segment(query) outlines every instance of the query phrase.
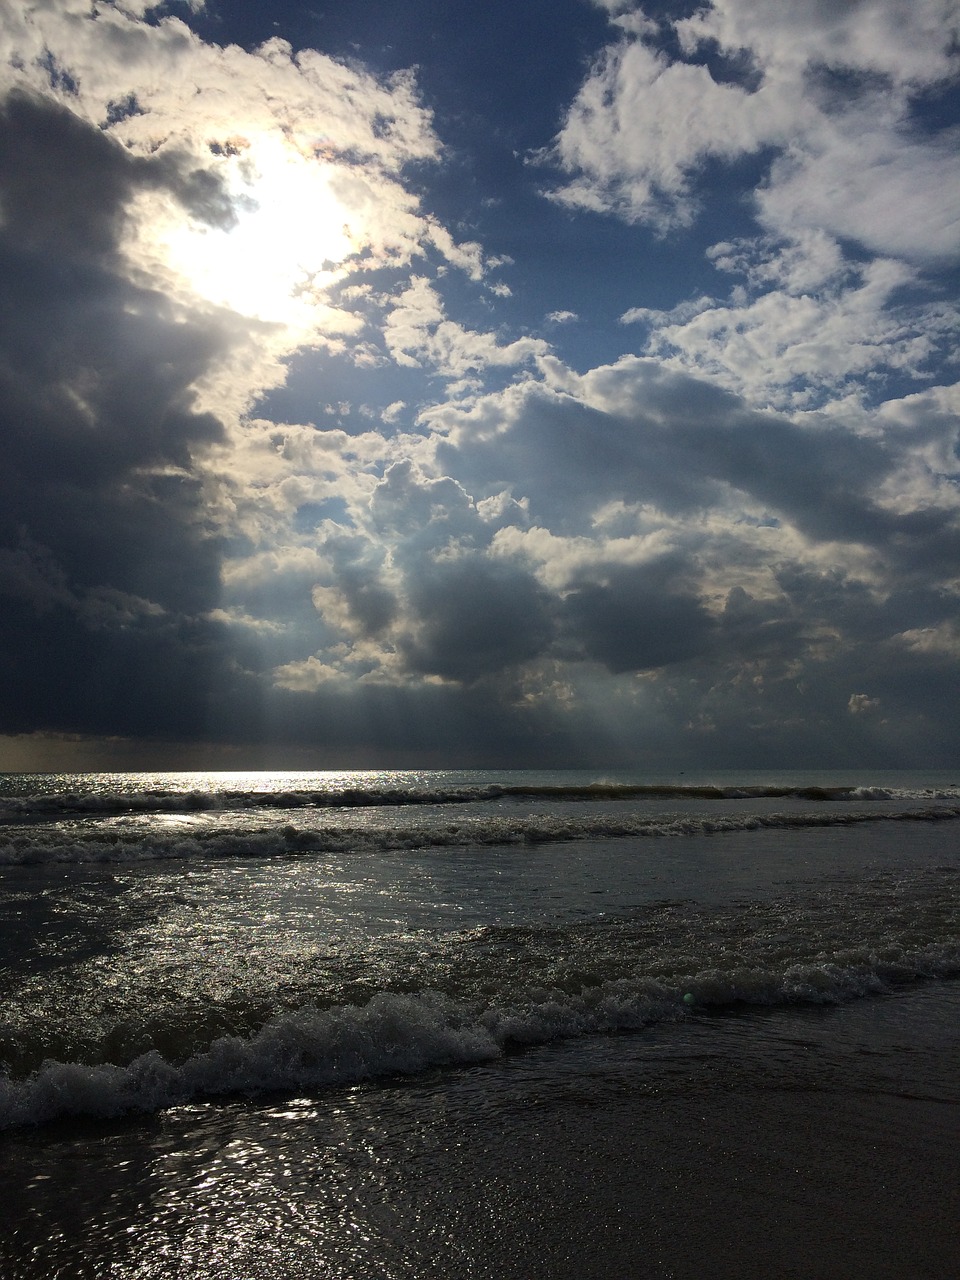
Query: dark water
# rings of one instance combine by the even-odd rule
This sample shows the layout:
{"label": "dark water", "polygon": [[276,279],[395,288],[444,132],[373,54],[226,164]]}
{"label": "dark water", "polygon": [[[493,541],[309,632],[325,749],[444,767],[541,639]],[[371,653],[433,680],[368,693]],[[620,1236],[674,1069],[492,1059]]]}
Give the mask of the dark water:
{"label": "dark water", "polygon": [[733,776],[670,780],[579,775],[8,775],[0,789],[2,1020],[2,1276],[182,1276],[952,1276],[957,1273],[960,960],[960,791],[947,776]]}

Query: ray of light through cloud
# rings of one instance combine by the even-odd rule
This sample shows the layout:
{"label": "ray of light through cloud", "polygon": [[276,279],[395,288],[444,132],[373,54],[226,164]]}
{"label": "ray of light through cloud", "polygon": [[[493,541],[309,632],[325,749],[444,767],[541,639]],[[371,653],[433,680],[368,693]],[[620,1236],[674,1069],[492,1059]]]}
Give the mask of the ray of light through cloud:
{"label": "ray of light through cloud", "polygon": [[960,130],[960,4],[955,0],[853,0],[845,5],[767,0],[538,0],[458,11],[423,0],[398,8],[377,0],[325,14],[281,3],[0,0],[0,650],[8,677],[0,704],[0,763],[403,764],[943,765],[960,760],[958,737]]}

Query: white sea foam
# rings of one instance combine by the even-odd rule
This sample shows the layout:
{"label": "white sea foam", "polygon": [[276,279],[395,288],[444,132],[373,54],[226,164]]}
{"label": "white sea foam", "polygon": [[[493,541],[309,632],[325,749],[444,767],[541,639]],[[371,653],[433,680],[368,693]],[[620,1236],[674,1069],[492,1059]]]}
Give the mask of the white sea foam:
{"label": "white sea foam", "polygon": [[161,859],[260,858],[312,853],[390,851],[416,848],[532,844],[594,839],[682,837],[778,828],[838,827],[871,822],[934,822],[960,819],[960,805],[938,804],[899,810],[839,809],[763,812],[670,813],[654,816],[644,813],[581,814],[576,812],[543,814],[524,812],[416,822],[392,822],[375,825],[338,820],[331,823],[279,821],[269,824],[168,825],[160,820],[130,827],[76,823],[0,827],[0,865],[33,865],[49,863],[119,863]]}
{"label": "white sea foam", "polygon": [[366,1004],[321,1009],[311,1005],[278,1015],[249,1037],[223,1036],[178,1065],[152,1050],[125,1064],[48,1061],[24,1080],[0,1076],[0,1129],[45,1122],[67,1116],[112,1117],[128,1112],[153,1112],[175,1104],[212,1097],[337,1086],[397,1074],[417,1074],[437,1067],[474,1064],[494,1060],[510,1050],[584,1035],[641,1030],[651,1024],[695,1016],[698,1010],[730,1009],[740,1005],[833,1004],[886,991],[902,982],[960,976],[960,947],[943,943],[846,964],[830,957],[777,969],[745,967],[728,971],[709,969],[668,980],[618,979],[572,992],[548,988],[531,992],[523,1003],[464,1004],[433,990],[416,994],[378,993]]}

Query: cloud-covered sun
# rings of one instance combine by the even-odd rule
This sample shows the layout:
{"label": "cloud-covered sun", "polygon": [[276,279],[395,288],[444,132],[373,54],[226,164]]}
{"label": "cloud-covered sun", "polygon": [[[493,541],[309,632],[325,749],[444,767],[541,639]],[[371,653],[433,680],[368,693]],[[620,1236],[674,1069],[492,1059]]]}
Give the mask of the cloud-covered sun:
{"label": "cloud-covered sun", "polygon": [[323,302],[326,289],[344,275],[343,264],[357,249],[348,224],[349,215],[335,192],[338,166],[317,155],[306,154],[282,137],[263,135],[254,139],[235,138],[222,148],[217,168],[234,213],[229,225],[215,226],[183,215],[151,221],[151,257],[175,276],[187,293],[251,318],[310,329],[315,305]]}

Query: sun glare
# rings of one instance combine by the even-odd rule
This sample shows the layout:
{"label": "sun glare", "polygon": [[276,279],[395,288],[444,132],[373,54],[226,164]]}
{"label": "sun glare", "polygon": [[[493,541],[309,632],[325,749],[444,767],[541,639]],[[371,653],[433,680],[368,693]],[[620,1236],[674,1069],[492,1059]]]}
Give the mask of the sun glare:
{"label": "sun glare", "polygon": [[164,262],[194,293],[210,302],[261,320],[309,327],[312,309],[324,289],[341,277],[341,265],[356,249],[347,224],[348,215],[333,190],[335,167],[328,162],[303,153],[281,138],[234,141],[223,158],[221,173],[235,210],[235,222],[227,228],[210,227],[195,220],[169,225],[156,236]]}

